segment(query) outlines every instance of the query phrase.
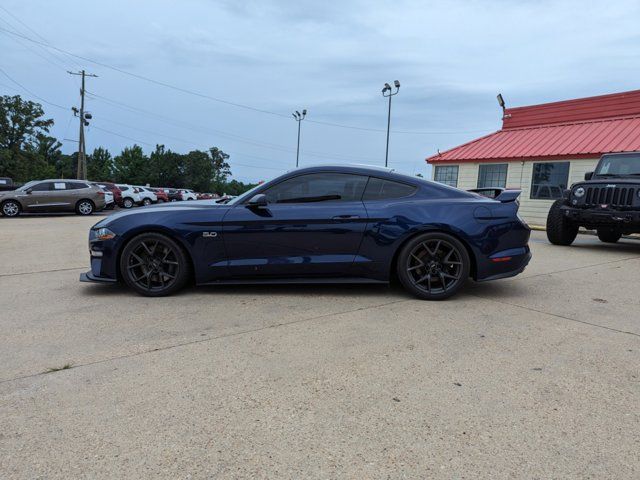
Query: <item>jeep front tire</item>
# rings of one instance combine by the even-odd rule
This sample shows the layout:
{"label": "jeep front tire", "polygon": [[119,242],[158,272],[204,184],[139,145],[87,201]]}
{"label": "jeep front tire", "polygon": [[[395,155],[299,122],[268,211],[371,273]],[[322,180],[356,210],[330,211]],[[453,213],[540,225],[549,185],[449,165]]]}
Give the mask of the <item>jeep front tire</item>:
{"label": "jeep front tire", "polygon": [[566,218],[560,208],[564,204],[564,200],[560,199],[554,202],[549,211],[547,219],[546,231],[548,240],[553,244],[567,246],[572,244],[576,237],[578,232],[579,226]]}

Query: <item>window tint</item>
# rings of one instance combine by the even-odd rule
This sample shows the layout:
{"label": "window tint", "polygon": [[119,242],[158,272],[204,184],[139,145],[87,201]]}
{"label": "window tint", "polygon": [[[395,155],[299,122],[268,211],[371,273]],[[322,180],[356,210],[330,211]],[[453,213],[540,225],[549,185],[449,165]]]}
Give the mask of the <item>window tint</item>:
{"label": "window tint", "polygon": [[66,182],[66,188],[72,190],[74,190],[88,188],[86,184],[81,182]]}
{"label": "window tint", "polygon": [[371,177],[367,185],[366,190],[364,193],[363,200],[369,200],[388,199],[399,198],[411,195],[416,189],[416,187],[398,182]]}
{"label": "window tint", "polygon": [[31,191],[46,191],[53,190],[51,183],[52,182],[42,182],[30,187]]}
{"label": "window tint", "polygon": [[127,186],[121,186],[119,187],[121,191],[128,191],[129,189],[129,187]]}
{"label": "window tint", "polygon": [[448,185],[453,187],[457,187],[458,173],[459,168],[456,164],[456,166],[436,166],[434,173],[434,181]]}
{"label": "window tint", "polygon": [[319,173],[298,176],[284,181],[262,192],[267,196],[268,203],[293,203],[335,201],[360,201],[367,181],[367,176],[335,173]]}
{"label": "window tint", "polygon": [[477,188],[488,188],[492,187],[505,188],[508,166],[508,164],[480,164],[479,170]]}
{"label": "window tint", "polygon": [[555,199],[562,198],[562,191],[567,188],[570,162],[545,162],[543,163],[533,163],[533,172],[530,199]]}

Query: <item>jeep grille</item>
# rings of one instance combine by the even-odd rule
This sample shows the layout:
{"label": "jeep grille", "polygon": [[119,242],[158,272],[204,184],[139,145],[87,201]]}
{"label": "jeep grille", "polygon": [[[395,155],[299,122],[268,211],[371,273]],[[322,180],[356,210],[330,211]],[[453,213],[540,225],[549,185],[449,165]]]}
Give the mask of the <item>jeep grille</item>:
{"label": "jeep grille", "polygon": [[634,188],[626,187],[623,188],[619,187],[612,188],[602,187],[588,187],[586,193],[585,202],[586,206],[607,205],[622,207],[628,207],[632,206],[635,190]]}

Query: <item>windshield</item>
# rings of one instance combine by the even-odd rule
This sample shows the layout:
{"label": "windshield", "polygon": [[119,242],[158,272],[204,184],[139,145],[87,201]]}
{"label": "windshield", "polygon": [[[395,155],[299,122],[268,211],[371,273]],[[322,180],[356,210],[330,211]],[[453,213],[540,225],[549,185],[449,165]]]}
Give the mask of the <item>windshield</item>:
{"label": "windshield", "polygon": [[18,189],[17,190],[21,191],[25,191],[29,188],[35,185],[41,181],[36,180],[34,181],[32,181],[28,182]]}
{"label": "windshield", "polygon": [[636,154],[630,155],[616,155],[604,156],[599,163],[594,174],[597,176],[615,176],[636,175],[640,175],[640,153]]}
{"label": "windshield", "polygon": [[229,200],[225,202],[227,205],[234,205],[240,203],[246,199],[250,198],[252,196],[253,192],[257,190],[259,188],[264,186],[266,184],[262,183],[255,186],[243,194]]}

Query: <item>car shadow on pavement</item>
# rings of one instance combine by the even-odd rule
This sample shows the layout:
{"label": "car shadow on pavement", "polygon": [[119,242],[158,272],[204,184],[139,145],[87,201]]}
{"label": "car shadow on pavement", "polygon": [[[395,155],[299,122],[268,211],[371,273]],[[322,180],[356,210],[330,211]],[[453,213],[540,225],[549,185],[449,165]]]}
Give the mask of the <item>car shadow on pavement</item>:
{"label": "car shadow on pavement", "polygon": [[[278,285],[270,284],[241,284],[237,285],[209,285],[197,286],[191,285],[171,296],[178,298],[193,295],[204,295],[211,296],[215,295],[269,296],[297,296],[306,297],[313,295],[344,297],[382,297],[413,298],[398,285],[394,284],[389,285],[371,284],[282,284]],[[104,297],[117,297],[126,296],[144,298],[122,284],[111,284],[107,285],[95,284],[86,284],[80,286],[80,293],[85,296]]]}

